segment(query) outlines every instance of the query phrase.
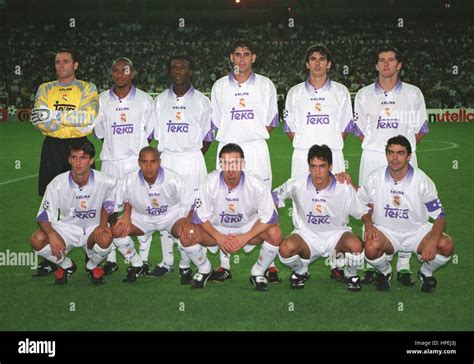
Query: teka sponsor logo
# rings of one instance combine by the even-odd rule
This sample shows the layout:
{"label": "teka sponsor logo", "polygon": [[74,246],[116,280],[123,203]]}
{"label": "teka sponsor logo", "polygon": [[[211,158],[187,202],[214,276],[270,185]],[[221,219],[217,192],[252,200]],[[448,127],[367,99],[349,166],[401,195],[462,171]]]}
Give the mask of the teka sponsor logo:
{"label": "teka sponsor logo", "polygon": [[23,341],[19,341],[18,346],[18,354],[46,354],[50,357],[55,357],[55,341],[43,341],[31,340],[27,338]]}

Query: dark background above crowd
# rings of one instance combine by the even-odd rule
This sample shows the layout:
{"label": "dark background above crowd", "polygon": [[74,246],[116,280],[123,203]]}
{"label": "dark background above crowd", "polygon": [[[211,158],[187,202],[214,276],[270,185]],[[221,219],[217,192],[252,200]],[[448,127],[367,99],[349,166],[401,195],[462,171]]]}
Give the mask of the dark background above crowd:
{"label": "dark background above crowd", "polygon": [[306,75],[303,59],[306,48],[313,43],[324,42],[333,53],[333,69],[330,73],[331,78],[346,85],[352,93],[373,82],[377,75],[374,66],[374,53],[382,45],[393,44],[401,50],[404,57],[404,65],[401,75],[403,81],[417,85],[423,91],[428,108],[473,107],[474,101],[473,44],[472,5],[464,1],[323,1],[241,1],[240,5],[231,1],[213,0],[192,2],[176,1],[126,0],[112,1],[74,1],[62,2],[50,0],[34,1],[19,0],[3,2],[4,8],[0,10],[1,57],[0,82],[0,95],[8,95],[9,103],[19,108],[33,106],[35,89],[43,82],[55,79],[53,59],[56,50],[65,47],[78,51],[80,64],[77,78],[93,82],[101,92],[110,87],[110,66],[113,59],[125,55],[133,60],[138,71],[135,82],[138,87],[150,93],[160,92],[167,87],[166,61],[172,55],[182,53],[190,55],[195,61],[193,84],[203,92],[209,92],[215,80],[232,71],[228,56],[231,43],[238,38],[250,39],[257,44],[257,59],[255,71],[268,77],[275,83],[279,94],[285,95],[291,86],[304,80]]}

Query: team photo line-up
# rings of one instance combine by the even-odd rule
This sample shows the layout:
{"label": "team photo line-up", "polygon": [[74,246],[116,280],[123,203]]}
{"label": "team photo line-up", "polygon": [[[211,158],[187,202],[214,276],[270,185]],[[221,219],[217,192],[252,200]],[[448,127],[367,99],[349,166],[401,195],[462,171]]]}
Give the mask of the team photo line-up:
{"label": "team photo line-up", "polygon": [[[348,88],[327,76],[332,64],[331,52],[321,43],[307,48],[304,61],[308,74],[307,80],[292,87],[286,97],[283,128],[293,145],[290,180],[272,190],[272,174],[267,140],[279,121],[276,89],[271,80],[252,71],[257,56],[251,41],[239,40],[228,50],[233,72],[215,81],[209,98],[192,86],[193,61],[186,55],[172,56],[167,63],[171,85],[154,99],[132,83],[135,73],[133,62],[124,56],[114,60],[111,68],[112,87],[99,95],[94,84],[74,78],[79,63],[73,50],[61,49],[55,55],[56,81],[40,84],[30,122],[45,136],[41,152],[38,193],[43,197],[36,219],[39,227],[31,236],[32,248],[43,258],[34,275],[40,277],[55,273],[55,284],[65,284],[78,267],[67,255],[73,247],[82,247],[85,253],[86,271],[94,284],[104,284],[104,277],[118,270],[116,250],[130,263],[123,282],[134,282],[143,275],[159,277],[174,272],[174,244],[180,252],[179,270],[181,284],[202,289],[208,281],[221,282],[231,278],[230,255],[242,249],[247,253],[260,244],[260,253],[250,272],[250,281],[258,291],[266,291],[269,282],[282,282],[274,262],[276,258],[292,269],[289,281],[292,288],[303,288],[309,278],[308,265],[319,257],[330,257],[330,277],[346,284],[349,291],[360,291],[363,284],[374,284],[377,290],[389,290],[392,276],[391,259],[398,252],[396,280],[407,287],[415,284],[409,265],[413,251],[422,262],[418,275],[422,292],[434,292],[437,282],[432,273],[448,262],[453,252],[453,241],[445,232],[445,214],[434,183],[417,165],[416,146],[429,131],[424,96],[417,87],[401,81],[402,56],[395,47],[386,46],[373,55],[378,80],[356,92],[353,111]],[[343,152],[344,140],[351,132],[363,142],[358,184],[346,173]],[[287,199],[292,199],[294,231],[284,237],[278,223],[278,208],[284,207]],[[163,261],[150,271],[148,257],[154,231],[160,232]],[[215,172],[207,174],[204,155],[215,138],[218,142]],[[91,133],[103,142],[100,155],[101,171],[95,170],[95,146],[86,138]],[[363,222],[363,240],[354,234],[348,225],[349,215]],[[214,270],[207,258],[207,251],[219,252],[220,266]],[[357,274],[365,259],[366,265],[362,279]],[[135,248],[132,235],[138,238],[139,252]],[[149,145],[152,139],[158,142],[157,149]],[[194,276],[191,263],[197,268]]]}

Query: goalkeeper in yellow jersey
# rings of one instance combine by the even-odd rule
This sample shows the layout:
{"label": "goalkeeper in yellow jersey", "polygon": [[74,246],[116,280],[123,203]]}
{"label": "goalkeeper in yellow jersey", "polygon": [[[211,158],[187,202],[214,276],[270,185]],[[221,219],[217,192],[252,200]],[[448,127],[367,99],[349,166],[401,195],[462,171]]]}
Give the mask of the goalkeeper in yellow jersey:
{"label": "goalkeeper in yellow jersey", "polygon": [[55,68],[58,80],[41,84],[36,94],[35,103],[31,115],[31,123],[46,136],[42,146],[39,176],[39,195],[44,196],[46,187],[52,179],[61,173],[71,169],[68,161],[69,147],[73,141],[88,140],[86,136],[93,131],[93,122],[98,111],[98,94],[95,84],[75,79],[75,73],[79,64],[73,52],[66,49],[61,49],[55,55]]}

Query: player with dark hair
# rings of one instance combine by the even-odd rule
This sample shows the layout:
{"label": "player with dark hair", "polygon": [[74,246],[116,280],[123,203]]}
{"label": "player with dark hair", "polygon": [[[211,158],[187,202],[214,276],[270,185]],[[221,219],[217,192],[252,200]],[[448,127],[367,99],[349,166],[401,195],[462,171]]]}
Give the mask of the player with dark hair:
{"label": "player with dark hair", "polygon": [[53,179],[46,189],[37,217],[40,228],[31,235],[31,243],[34,250],[47,261],[59,266],[55,272],[55,284],[65,284],[76,269],[76,264],[67,256],[73,247],[83,247],[86,251],[88,259],[86,269],[93,283],[98,284],[104,283],[104,270],[98,265],[104,260],[111,248],[112,236],[108,223],[110,215],[115,212],[116,181],[104,173],[90,169],[94,161],[95,150],[93,145],[88,141],[73,141],[69,148],[69,162],[71,166],[71,171],[62,173]]}

